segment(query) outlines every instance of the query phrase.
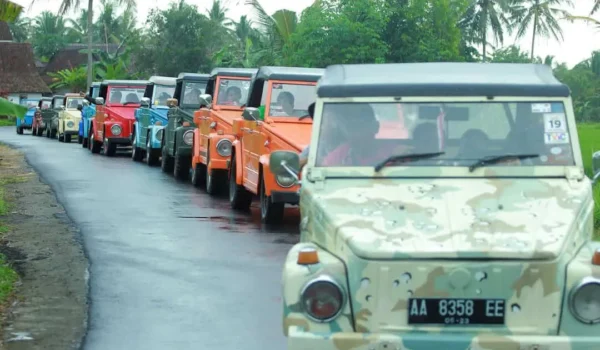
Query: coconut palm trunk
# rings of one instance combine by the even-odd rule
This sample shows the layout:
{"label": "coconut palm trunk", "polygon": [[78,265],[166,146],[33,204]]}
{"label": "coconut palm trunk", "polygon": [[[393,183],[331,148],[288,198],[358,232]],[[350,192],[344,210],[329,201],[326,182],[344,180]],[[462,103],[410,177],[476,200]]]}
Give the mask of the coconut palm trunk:
{"label": "coconut palm trunk", "polygon": [[93,23],[93,0],[88,0],[88,8],[87,31],[88,38],[87,67],[87,90],[89,90],[92,84],[93,78],[93,59],[92,55],[93,33],[92,29]]}

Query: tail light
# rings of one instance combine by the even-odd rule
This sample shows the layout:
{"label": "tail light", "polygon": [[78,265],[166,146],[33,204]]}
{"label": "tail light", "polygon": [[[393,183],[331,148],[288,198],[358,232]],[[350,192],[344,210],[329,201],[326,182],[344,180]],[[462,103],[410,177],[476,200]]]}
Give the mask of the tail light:
{"label": "tail light", "polygon": [[306,284],[301,293],[301,302],[308,317],[318,322],[328,322],[334,319],[341,313],[344,303],[344,291],[338,283],[330,277],[326,276],[321,276]]}

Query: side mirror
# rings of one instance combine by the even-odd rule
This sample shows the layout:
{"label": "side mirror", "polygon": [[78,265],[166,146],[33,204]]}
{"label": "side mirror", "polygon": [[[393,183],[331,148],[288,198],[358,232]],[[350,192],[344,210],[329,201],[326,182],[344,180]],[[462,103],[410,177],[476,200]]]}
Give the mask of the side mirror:
{"label": "side mirror", "polygon": [[64,110],[65,109],[65,105],[61,105],[59,108],[60,110]]}
{"label": "side mirror", "polygon": [[81,111],[83,110],[83,105],[82,104],[78,104],[77,107],[78,110]]}
{"label": "side mirror", "polygon": [[141,100],[141,107],[144,107],[149,108],[151,104],[151,102],[150,98],[144,97]]}
{"label": "side mirror", "polygon": [[592,158],[592,168],[593,174],[592,185],[594,185],[600,177],[600,151],[597,151],[593,153]]}
{"label": "side mirror", "polygon": [[205,107],[211,108],[210,107],[210,106],[212,103],[212,96],[208,94],[201,94],[200,96],[199,94],[200,108]]}
{"label": "side mirror", "polygon": [[167,106],[171,108],[176,107],[178,103],[178,100],[175,98],[171,98],[167,100]]}
{"label": "side mirror", "polygon": [[258,109],[256,108],[250,107],[248,107],[244,109],[242,116],[244,120],[252,121],[256,121],[260,120],[260,113]]}
{"label": "side mirror", "polygon": [[270,154],[269,160],[270,164],[269,165],[271,172],[277,176],[290,176],[294,177],[297,182],[299,180],[298,176],[300,167],[300,161],[299,154],[294,152],[286,151],[275,151]]}
{"label": "side mirror", "polygon": [[96,104],[99,105],[103,105],[105,101],[104,98],[100,97],[97,97],[95,100]]}
{"label": "side mirror", "polygon": [[83,102],[83,106],[89,106],[90,103],[88,102],[90,101],[84,100]]}

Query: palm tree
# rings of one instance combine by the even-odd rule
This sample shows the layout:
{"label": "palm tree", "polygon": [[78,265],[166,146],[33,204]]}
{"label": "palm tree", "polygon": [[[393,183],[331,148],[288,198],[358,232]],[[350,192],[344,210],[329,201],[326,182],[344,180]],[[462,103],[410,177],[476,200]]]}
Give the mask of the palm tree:
{"label": "palm tree", "polygon": [[572,6],[571,0],[513,0],[510,9],[510,16],[511,24],[517,28],[516,39],[522,38],[526,33],[530,26],[532,26],[533,32],[531,46],[531,59],[533,62],[536,36],[548,37],[551,36],[558,40],[563,40],[562,30],[559,23],[559,19],[564,17],[565,13],[563,9],[557,7],[561,5],[567,5]]}
{"label": "palm tree", "polygon": [[274,57],[281,57],[283,53],[283,48],[290,38],[296,29],[298,21],[297,14],[293,11],[284,9],[276,11],[273,15],[269,16],[261,5],[258,0],[246,0],[246,4],[252,6],[256,14],[259,30],[271,44],[272,53]]}
{"label": "palm tree", "polygon": [[[88,56],[87,73],[87,88],[91,87],[93,76],[92,69],[93,71],[93,60],[92,49],[93,37],[92,30],[88,30],[88,47],[87,52]],[[61,15],[65,15],[70,9],[80,8],[81,4],[81,0],[62,0],[61,7],[60,5],[59,12]],[[88,10],[87,28],[92,28],[93,24],[93,10],[94,0],[88,0],[87,10]],[[116,0],[121,5],[125,5],[129,8],[136,8],[136,0]],[[32,0],[32,5],[35,1],[37,0]],[[6,0],[0,0],[1,2]]]}
{"label": "palm tree", "polygon": [[14,21],[18,18],[22,11],[23,7],[17,4],[7,0],[0,0],[0,21],[8,22],[9,23]]}
{"label": "palm tree", "polygon": [[48,11],[44,11],[40,15],[33,19],[31,35],[32,41],[36,55],[49,59],[57,52],[67,45],[68,41],[68,35],[69,31],[62,17],[53,13]]}
{"label": "palm tree", "polygon": [[470,27],[474,32],[480,34],[479,42],[482,46],[482,58],[485,63],[487,56],[488,35],[490,29],[493,38],[496,43],[502,44],[504,39],[504,32],[509,23],[505,15],[508,8],[508,0],[470,0],[470,3],[464,13],[459,23],[460,28]]}
{"label": "palm tree", "polygon": [[597,11],[600,9],[600,0],[595,0],[594,3],[593,7],[590,13],[590,15],[592,15]]}
{"label": "palm tree", "polygon": [[11,32],[13,37],[14,42],[25,42],[29,38],[31,27],[30,19],[19,16],[19,17],[12,22],[8,23]]}

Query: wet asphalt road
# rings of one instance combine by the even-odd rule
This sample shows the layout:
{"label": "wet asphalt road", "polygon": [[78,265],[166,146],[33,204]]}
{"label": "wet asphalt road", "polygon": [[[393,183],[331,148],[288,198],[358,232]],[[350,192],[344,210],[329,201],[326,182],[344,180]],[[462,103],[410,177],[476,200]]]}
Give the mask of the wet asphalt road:
{"label": "wet asphalt road", "polygon": [[150,168],[145,163],[134,163],[128,152],[113,158],[92,154],[77,143],[65,144],[42,137],[32,137],[28,131],[18,136],[13,127],[0,128],[0,141],[19,147],[26,155],[27,160],[51,186],[70,217],[80,229],[90,263],[90,304],[88,328],[83,349],[218,349],[273,350],[285,348],[285,339],[282,333],[280,285],[282,266],[287,251],[298,239],[298,213],[294,208],[288,209],[289,220],[276,230],[261,227],[256,207],[251,215],[232,212],[225,197],[214,199],[187,183],[180,183],[156,167]]}

